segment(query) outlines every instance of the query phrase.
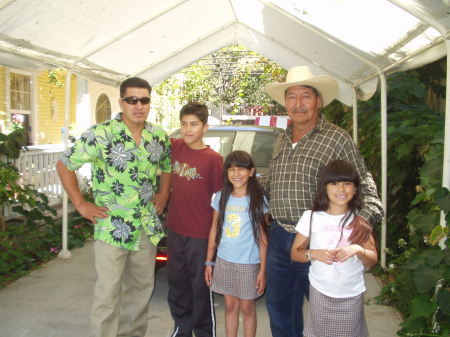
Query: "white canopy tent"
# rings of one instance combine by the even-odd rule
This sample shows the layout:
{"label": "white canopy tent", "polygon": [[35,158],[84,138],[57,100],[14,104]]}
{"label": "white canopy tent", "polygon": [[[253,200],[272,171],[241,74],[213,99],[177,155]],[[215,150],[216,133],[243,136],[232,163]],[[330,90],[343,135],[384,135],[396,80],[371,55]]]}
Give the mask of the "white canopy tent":
{"label": "white canopy tent", "polygon": [[[382,97],[382,201],[386,207],[386,74],[414,68],[434,61],[449,54],[450,0],[212,0],[98,0],[94,1],[76,0],[2,0],[0,4],[0,64],[21,69],[45,69],[49,67],[62,67],[80,76],[116,86],[127,76],[142,76],[154,85],[200,58],[225,46],[236,44],[243,45],[277,62],[286,69],[296,65],[308,65],[315,74],[327,74],[337,78],[340,87],[339,100],[354,107],[356,123],[356,99],[366,100],[373,96],[380,78]],[[450,188],[450,105],[447,99],[446,110],[443,186]],[[383,222],[382,248],[385,248],[386,227]],[[385,255],[383,250],[381,262],[385,266]],[[447,78],[447,98],[450,93]]]}

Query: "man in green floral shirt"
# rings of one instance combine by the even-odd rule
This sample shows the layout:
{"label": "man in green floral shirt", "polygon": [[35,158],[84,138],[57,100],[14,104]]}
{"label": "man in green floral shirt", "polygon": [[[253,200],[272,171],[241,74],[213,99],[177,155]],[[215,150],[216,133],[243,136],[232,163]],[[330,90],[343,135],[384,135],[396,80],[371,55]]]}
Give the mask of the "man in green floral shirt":
{"label": "man in green floral shirt", "polygon": [[[147,312],[154,281],[154,267],[157,243],[163,237],[163,229],[157,215],[163,211],[169,196],[171,164],[170,159],[170,143],[166,134],[161,128],[145,121],[149,113],[151,88],[147,81],[134,77],[126,80],[121,84],[119,103],[123,111],[112,120],[95,125],[82,134],[80,138],[63,156],[57,164],[57,170],[63,185],[73,204],[80,214],[95,223],[95,261],[97,276],[92,316],[93,333],[95,337],[125,337],[144,336],[147,328]],[[85,163],[90,163],[92,167],[92,186],[95,204],[86,201],[81,194],[75,171]],[[161,170],[160,189],[156,194],[156,172]]]}

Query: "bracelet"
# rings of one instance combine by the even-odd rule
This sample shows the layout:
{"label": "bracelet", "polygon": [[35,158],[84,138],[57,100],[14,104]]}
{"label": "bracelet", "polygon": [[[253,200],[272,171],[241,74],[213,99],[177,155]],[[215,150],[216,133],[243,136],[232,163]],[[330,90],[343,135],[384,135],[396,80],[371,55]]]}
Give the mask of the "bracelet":
{"label": "bracelet", "polygon": [[305,253],[305,255],[308,261],[312,261],[312,257],[311,252],[310,250],[306,250]]}
{"label": "bracelet", "polygon": [[215,264],[215,262],[213,261],[205,261],[204,265],[207,266],[214,266]]}
{"label": "bracelet", "polygon": [[366,256],[366,252],[364,248],[362,247],[360,248],[363,248],[363,253],[361,257],[361,255],[357,255],[357,256],[359,259]]}

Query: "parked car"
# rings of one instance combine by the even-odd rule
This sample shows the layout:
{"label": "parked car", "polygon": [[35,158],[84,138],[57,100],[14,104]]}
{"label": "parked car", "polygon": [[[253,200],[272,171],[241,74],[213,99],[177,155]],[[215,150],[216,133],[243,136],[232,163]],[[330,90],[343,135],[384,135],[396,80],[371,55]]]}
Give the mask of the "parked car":
{"label": "parked car", "polygon": [[[250,125],[223,125],[219,126],[210,126],[204,137],[204,143],[208,145],[214,150],[223,156],[224,159],[232,150],[243,150],[249,152],[252,156],[255,162],[257,172],[261,174],[267,171],[275,140],[275,128],[271,127]],[[170,137],[177,138],[181,138],[180,130],[176,130]]]}
{"label": "parked car", "polygon": [[[220,126],[210,126],[203,139],[205,144],[209,145],[212,149],[222,155],[224,159],[232,150],[244,150],[251,154],[255,162],[257,174],[263,174],[267,171],[276,137],[275,128],[263,126],[245,125],[235,126],[237,125],[222,125]],[[156,259],[158,268],[162,266],[167,262],[166,245],[166,238],[163,238],[158,245],[157,255]],[[181,138],[181,133],[179,129],[170,135],[171,138]],[[163,222],[165,217],[163,214],[162,218]]]}

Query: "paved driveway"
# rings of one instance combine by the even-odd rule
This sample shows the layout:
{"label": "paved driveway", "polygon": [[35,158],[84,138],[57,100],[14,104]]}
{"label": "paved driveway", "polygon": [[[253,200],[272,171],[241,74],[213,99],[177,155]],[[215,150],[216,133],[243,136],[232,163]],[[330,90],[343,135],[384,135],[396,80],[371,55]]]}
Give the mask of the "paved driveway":
{"label": "paved driveway", "polygon": [[[92,301],[95,278],[93,263],[93,242],[87,242],[84,248],[72,250],[72,258],[66,260],[56,259],[27,276],[20,279],[4,289],[0,290],[0,337],[72,337],[89,336],[88,331],[89,317]],[[157,270],[155,289],[150,305],[149,320],[149,326],[146,337],[167,337],[172,327],[172,322],[166,300],[168,288],[165,267]],[[370,303],[365,310],[371,337],[394,337],[399,327],[399,320],[391,307]],[[257,301],[258,319],[258,337],[271,337],[264,298]],[[225,336],[223,298],[216,295],[217,336]],[[379,286],[370,274],[366,278],[368,289],[366,298],[369,299],[379,292]],[[242,326],[238,335],[242,337]]]}

